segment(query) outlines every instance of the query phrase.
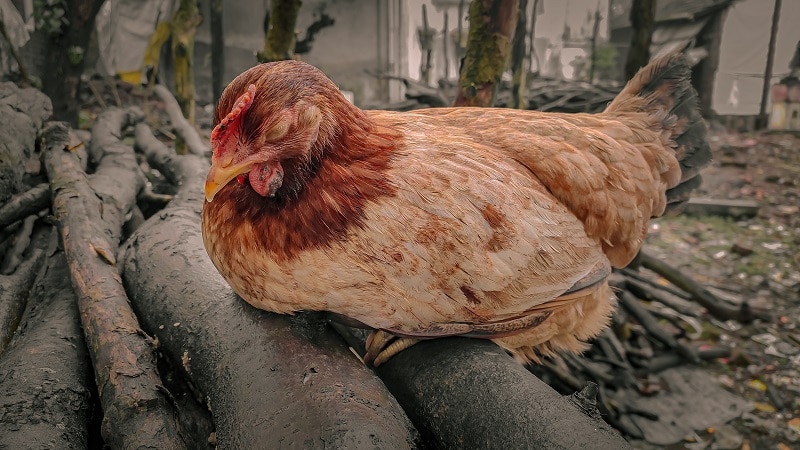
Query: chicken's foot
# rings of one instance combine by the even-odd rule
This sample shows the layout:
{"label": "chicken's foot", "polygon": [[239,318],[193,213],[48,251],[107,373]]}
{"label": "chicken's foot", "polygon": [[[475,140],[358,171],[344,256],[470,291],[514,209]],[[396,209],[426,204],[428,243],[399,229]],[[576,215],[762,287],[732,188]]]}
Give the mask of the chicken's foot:
{"label": "chicken's foot", "polygon": [[371,364],[375,367],[377,367],[402,351],[414,345],[422,340],[418,338],[402,337],[398,337],[382,330],[374,330],[368,337],[365,345],[366,349],[364,360],[367,364]]}

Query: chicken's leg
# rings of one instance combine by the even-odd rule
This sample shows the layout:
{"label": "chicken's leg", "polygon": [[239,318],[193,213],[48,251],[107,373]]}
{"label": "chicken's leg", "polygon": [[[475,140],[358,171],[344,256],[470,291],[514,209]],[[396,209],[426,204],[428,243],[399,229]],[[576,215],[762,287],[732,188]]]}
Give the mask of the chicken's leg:
{"label": "chicken's leg", "polygon": [[371,364],[376,367],[387,361],[392,357],[404,350],[423,340],[418,338],[402,337],[398,337],[382,330],[374,330],[368,337],[366,343],[366,353],[363,360],[368,364]]}

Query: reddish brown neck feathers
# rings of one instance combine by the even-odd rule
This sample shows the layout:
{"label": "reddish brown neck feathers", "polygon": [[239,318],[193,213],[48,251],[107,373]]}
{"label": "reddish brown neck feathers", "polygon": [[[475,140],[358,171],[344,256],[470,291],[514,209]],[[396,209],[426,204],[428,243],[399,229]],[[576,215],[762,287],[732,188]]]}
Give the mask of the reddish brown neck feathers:
{"label": "reddish brown neck feathers", "polygon": [[400,145],[400,135],[392,130],[379,128],[358,109],[352,108],[337,115],[339,133],[333,143],[325,148],[316,149],[310,161],[292,159],[284,161],[285,183],[274,198],[260,197],[248,184],[230,183],[222,189],[212,203],[206,203],[204,209],[205,220],[215,223],[221,239],[229,239],[224,234],[231,233],[243,221],[250,223],[253,231],[252,241],[239,243],[243,245],[256,245],[278,259],[292,259],[305,250],[327,246],[344,236],[350,228],[362,224],[364,205],[380,197],[393,195],[393,188],[384,176],[391,160],[393,151]]}

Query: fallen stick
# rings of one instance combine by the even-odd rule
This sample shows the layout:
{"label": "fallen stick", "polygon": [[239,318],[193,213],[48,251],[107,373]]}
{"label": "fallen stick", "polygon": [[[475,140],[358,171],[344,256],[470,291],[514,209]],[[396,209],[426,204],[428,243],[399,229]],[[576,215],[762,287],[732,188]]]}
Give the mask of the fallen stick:
{"label": "fallen stick", "polygon": [[66,449],[90,448],[89,418],[93,415],[95,400],[90,361],[79,323],[75,295],[69,283],[63,281],[70,276],[63,251],[56,249],[58,238],[56,230],[43,229],[41,235],[33,240],[35,247],[39,241],[44,244],[39,253],[46,258],[28,299],[21,327],[8,350],[0,359],[0,448],[43,448]]}
{"label": "fallen stick", "polygon": [[30,189],[25,192],[14,196],[4,205],[0,209],[0,230],[9,225],[30,215],[35,214],[49,206],[50,202],[50,191],[48,183],[42,183]]}
{"label": "fallen stick", "polygon": [[[114,448],[153,448],[176,449],[185,448],[176,428],[175,412],[169,399],[162,389],[150,340],[141,330],[129,304],[120,277],[115,256],[121,229],[127,213],[135,203],[136,195],[144,183],[132,150],[117,140],[102,134],[107,132],[118,136],[127,118],[126,112],[115,108],[106,111],[98,118],[93,137],[92,153],[100,158],[100,164],[90,182],[75,155],[65,149],[68,128],[62,123],[51,124],[45,131],[46,147],[43,153],[45,166],[51,182],[54,214],[58,221],[73,286],[77,294],[81,321],[92,360],[104,416],[101,431],[106,444]],[[98,152],[101,147],[105,154]]]}
{"label": "fallen stick", "polygon": [[724,303],[699,284],[667,263],[660,260],[643,249],[640,253],[640,261],[642,266],[660,275],[673,284],[688,293],[713,316],[720,320],[736,320],[740,322],[748,322],[754,319],[770,320],[771,316],[768,312],[752,310],[746,302],[739,307]]}
{"label": "fallen stick", "polygon": [[155,139],[147,139],[148,130],[140,125],[136,130],[138,148],[144,151],[150,164],[181,186],[172,202],[149,220],[126,243],[122,258],[124,282],[143,325],[158,337],[162,351],[172,360],[182,362],[181,369],[206,398],[216,425],[216,440],[221,448],[288,448],[314,446],[320,443],[333,448],[415,448],[418,436],[405,414],[377,377],[351,355],[339,338],[315,315],[281,316],[254,309],[233,293],[212,265],[203,247],[200,229],[200,209],[204,201],[203,182],[209,166],[206,159],[195,155],[177,155]]}
{"label": "fallen stick", "polygon": [[171,92],[164,86],[159,84],[154,86],[154,91],[165,104],[165,108],[174,129],[177,134],[181,137],[188,148],[190,153],[201,156],[205,156],[211,152],[210,146],[205,143],[200,137],[193,125],[186,120],[177,101]]}

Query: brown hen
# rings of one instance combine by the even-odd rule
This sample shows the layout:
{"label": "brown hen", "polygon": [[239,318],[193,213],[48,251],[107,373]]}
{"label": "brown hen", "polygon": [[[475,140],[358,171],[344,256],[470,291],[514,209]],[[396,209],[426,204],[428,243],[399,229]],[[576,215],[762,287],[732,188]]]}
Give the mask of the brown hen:
{"label": "brown hen", "polygon": [[626,266],[642,246],[649,220],[682,203],[700,180],[697,172],[711,159],[684,57],[673,55],[652,62],[635,76],[604,112],[597,114],[559,114],[496,108],[444,108],[399,112],[361,110],[348,102],[321,71],[297,60],[262,64],[239,75],[224,91],[216,112],[216,127],[212,135],[212,166],[207,178],[202,227],[205,245],[214,264],[236,293],[257,308],[288,314],[304,310],[328,311],[353,322],[382,331],[370,339],[368,357],[377,364],[419,339],[458,335],[489,338],[525,362],[559,351],[581,352],[585,341],[606,328],[616,300],[606,281],[612,267]]}

